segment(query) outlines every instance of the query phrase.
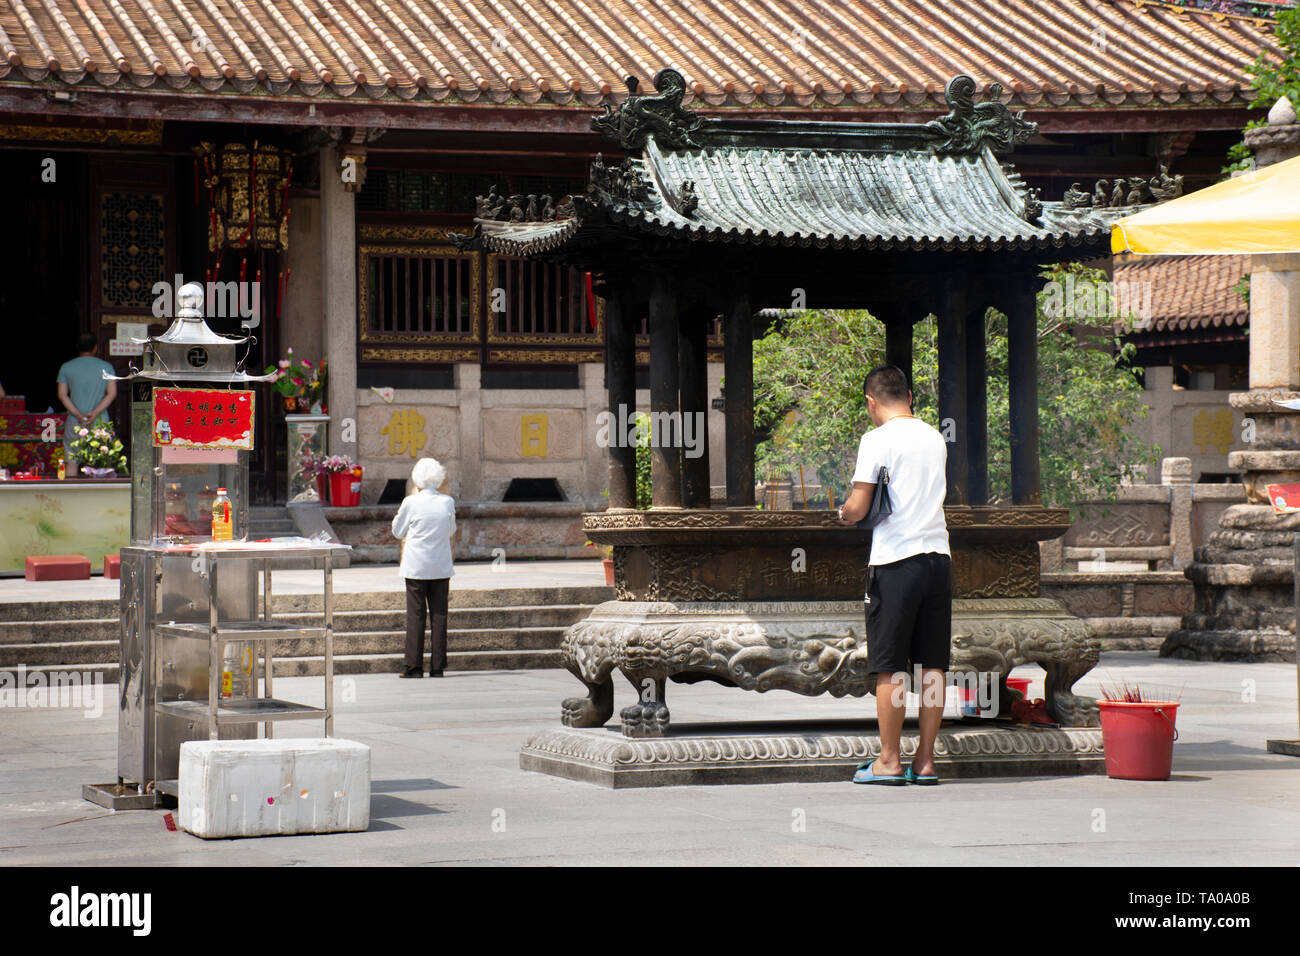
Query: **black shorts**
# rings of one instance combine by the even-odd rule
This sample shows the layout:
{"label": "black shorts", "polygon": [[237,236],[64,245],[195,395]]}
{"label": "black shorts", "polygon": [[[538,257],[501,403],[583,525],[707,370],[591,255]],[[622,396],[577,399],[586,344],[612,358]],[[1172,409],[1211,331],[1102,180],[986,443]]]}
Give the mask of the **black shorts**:
{"label": "black shorts", "polygon": [[935,552],[928,552],[870,568],[865,607],[869,673],[893,673],[910,671],[912,665],[946,670],[949,666],[951,649],[952,582],[951,557]]}

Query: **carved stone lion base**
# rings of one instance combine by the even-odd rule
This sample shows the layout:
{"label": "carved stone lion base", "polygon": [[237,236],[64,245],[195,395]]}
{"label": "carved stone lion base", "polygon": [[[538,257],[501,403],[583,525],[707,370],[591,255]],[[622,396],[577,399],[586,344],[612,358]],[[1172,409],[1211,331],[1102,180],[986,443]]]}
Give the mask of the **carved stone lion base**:
{"label": "carved stone lion base", "polygon": [[[716,724],[663,739],[628,739],[611,730],[555,728],[536,734],[525,743],[520,756],[520,768],[617,789],[659,786],[849,781],[857,765],[880,755],[880,740],[872,720],[856,722],[790,722],[781,731],[737,725],[720,734]],[[940,730],[935,749],[936,771],[942,779],[1008,776],[1098,774],[1106,772],[1101,730],[1089,728],[1059,729],[969,721]],[[917,738],[914,724],[905,726],[901,746],[904,763],[915,753]]]}
{"label": "carved stone lion base", "polygon": [[[660,602],[610,601],[597,606],[588,618],[568,628],[561,648],[562,664],[587,687],[587,696],[563,700],[562,724],[575,728],[602,727],[614,712],[613,675],[616,669],[633,685],[637,701],[620,712],[623,734],[628,737],[666,737],[670,724],[665,695],[667,681],[690,684],[704,679],[759,692],[781,689],[805,695],[862,696],[874,690],[875,675],[868,673],[864,607],[860,601],[708,602]],[[1033,662],[1046,670],[1045,696],[1048,715],[1064,727],[1096,727],[1099,723],[1095,699],[1073,695],[1073,684],[1099,661],[1100,644],[1087,625],[1054,600],[1042,598],[954,599],[952,671],[998,674],[999,713],[1009,714],[1014,693],[1005,687],[1005,675],[1016,665]]]}

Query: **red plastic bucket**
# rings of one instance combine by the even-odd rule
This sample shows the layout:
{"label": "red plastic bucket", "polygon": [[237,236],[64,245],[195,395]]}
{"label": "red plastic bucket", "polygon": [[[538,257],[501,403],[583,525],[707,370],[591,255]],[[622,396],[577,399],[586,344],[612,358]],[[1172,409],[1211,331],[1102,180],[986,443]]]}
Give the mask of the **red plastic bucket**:
{"label": "red plastic bucket", "polygon": [[1006,685],[1009,689],[1018,691],[1024,698],[1028,699],[1029,690],[1031,679],[1027,678],[1020,678],[1006,677]]}
{"label": "red plastic bucket", "polygon": [[1167,701],[1129,702],[1098,700],[1100,712],[1107,773],[1111,778],[1137,780],[1164,780],[1170,777],[1174,742],[1177,738],[1176,717],[1178,703]]}
{"label": "red plastic bucket", "polygon": [[360,505],[361,478],[349,472],[334,472],[329,474],[331,506],[336,507],[355,507]]}

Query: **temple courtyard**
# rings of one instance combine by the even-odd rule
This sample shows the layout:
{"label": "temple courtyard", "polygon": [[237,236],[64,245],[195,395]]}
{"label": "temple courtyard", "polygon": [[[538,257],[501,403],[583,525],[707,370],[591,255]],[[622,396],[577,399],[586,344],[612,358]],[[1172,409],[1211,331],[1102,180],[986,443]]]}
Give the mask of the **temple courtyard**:
{"label": "temple courtyard", "polygon": [[[1164,782],[1129,782],[1094,776],[952,780],[937,788],[867,788],[841,783],[710,786],[615,790],[519,770],[519,746],[533,733],[558,726],[561,699],[579,692],[579,683],[564,670],[451,672],[443,680],[404,681],[389,673],[336,677],[336,735],[370,745],[373,785],[368,832],[207,842],[167,827],[163,811],[108,812],[81,799],[81,785],[114,779],[117,729],[116,685],[102,685],[102,708],[0,708],[0,865],[534,864],[677,865],[687,864],[976,865],[1243,866],[1300,864],[1300,760],[1264,752],[1265,739],[1296,736],[1296,667],[1288,664],[1234,664],[1165,660],[1144,652],[1108,652],[1077,689],[1095,695],[1101,683],[1127,681],[1181,694],[1172,778]],[[760,695],[703,683],[669,690],[675,726],[716,721],[798,721],[873,718],[873,700],[806,698],[779,692]],[[601,573],[597,562],[536,562],[528,581],[581,584]],[[375,588],[397,577],[390,568],[355,568],[340,573],[339,587]],[[277,691],[309,704],[322,693],[319,678],[279,678]],[[501,576],[483,565],[465,567],[457,586],[482,585]],[[1035,678],[1030,695],[1042,696],[1041,669],[1022,665],[1015,673]],[[280,726],[279,736],[318,733],[315,723]],[[24,582],[5,581],[0,596],[13,600]],[[631,689],[619,681],[615,705],[631,703]],[[112,590],[117,582],[95,581],[95,589]]]}

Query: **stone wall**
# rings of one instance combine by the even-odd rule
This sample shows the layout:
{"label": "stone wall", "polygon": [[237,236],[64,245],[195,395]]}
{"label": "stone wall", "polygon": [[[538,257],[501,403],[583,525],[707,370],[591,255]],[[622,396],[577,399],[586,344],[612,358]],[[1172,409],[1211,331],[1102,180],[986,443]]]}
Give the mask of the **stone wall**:
{"label": "stone wall", "polygon": [[[390,402],[374,389],[355,390],[357,456],[365,471],[362,487],[362,504],[376,503],[389,478],[408,479],[412,465],[421,457],[434,456],[448,469],[448,492],[460,502],[477,504],[501,501],[513,478],[556,478],[566,501],[587,503],[589,510],[603,510],[608,483],[608,454],[598,437],[608,401],[602,364],[580,364],[580,389],[482,389],[479,365],[464,363],[456,365],[454,389],[396,389]],[[711,481],[721,497],[725,477],[723,412],[711,409],[707,417]],[[722,364],[709,363],[709,398],[720,394]],[[649,410],[649,390],[637,391],[638,408]]]}
{"label": "stone wall", "polygon": [[[597,553],[587,545],[580,514],[588,508],[580,502],[491,503],[457,504],[456,512],[457,530],[453,540],[453,552],[457,561],[474,560],[548,558],[594,558]],[[353,547],[351,558],[354,563],[397,563],[400,555],[398,542],[391,535],[391,524],[398,505],[370,505],[356,508],[325,508],[324,513],[334,534],[340,541]]]}

